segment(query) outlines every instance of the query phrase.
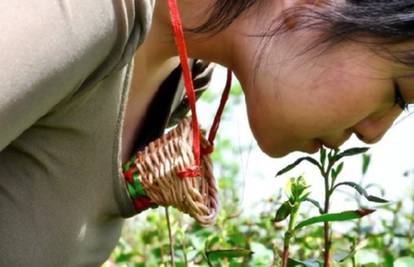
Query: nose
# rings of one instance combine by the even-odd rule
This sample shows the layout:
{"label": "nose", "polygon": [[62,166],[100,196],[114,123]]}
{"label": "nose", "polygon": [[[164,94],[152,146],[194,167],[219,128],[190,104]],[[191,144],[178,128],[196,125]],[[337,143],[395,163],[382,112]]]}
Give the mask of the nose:
{"label": "nose", "polygon": [[380,116],[371,116],[364,119],[355,125],[352,129],[353,131],[360,140],[368,144],[373,144],[379,141],[385,134],[392,125],[393,123],[402,112],[401,108],[397,105],[394,105],[387,113]]}

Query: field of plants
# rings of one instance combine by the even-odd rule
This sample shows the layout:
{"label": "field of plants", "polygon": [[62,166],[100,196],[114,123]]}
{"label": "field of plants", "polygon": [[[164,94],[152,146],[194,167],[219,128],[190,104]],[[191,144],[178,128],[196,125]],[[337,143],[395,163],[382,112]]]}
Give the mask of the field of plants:
{"label": "field of plants", "polygon": [[[189,217],[180,213],[172,208],[160,208],[146,211],[127,222],[121,240],[104,267],[121,266],[149,267],[170,266],[182,267],[199,266],[356,266],[414,267],[414,158],[413,169],[401,170],[406,180],[405,188],[410,188],[410,195],[402,195],[398,198],[391,199],[387,198],[387,189],[375,183],[366,183],[364,177],[369,169],[373,156],[368,147],[358,147],[341,150],[332,150],[322,149],[319,154],[297,158],[285,166],[274,166],[273,183],[272,187],[273,195],[262,199],[249,210],[241,209],[240,191],[245,186],[243,167],[233,154],[248,150],[248,147],[235,147],[229,136],[219,136],[213,157],[220,194],[221,210],[216,223],[213,227],[202,227]],[[236,85],[232,90],[231,100],[224,116],[222,127],[226,127],[226,119],[230,120],[232,109],[242,101],[241,88]],[[350,159],[359,161],[359,178],[350,180],[344,173]],[[311,184],[309,175],[305,172],[297,176],[293,170],[301,170],[304,165],[315,169],[322,186]],[[207,92],[202,99],[207,105],[217,105],[216,95]],[[347,201],[349,208],[343,208],[342,201]]]}

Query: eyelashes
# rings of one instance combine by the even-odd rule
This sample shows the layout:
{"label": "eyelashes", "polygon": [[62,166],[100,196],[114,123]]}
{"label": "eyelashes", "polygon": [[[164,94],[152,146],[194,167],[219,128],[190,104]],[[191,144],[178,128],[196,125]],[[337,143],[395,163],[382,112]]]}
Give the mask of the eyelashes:
{"label": "eyelashes", "polygon": [[399,86],[397,82],[394,83],[395,98],[394,103],[399,106],[402,110],[406,110],[408,109],[408,105],[404,99],[401,92],[401,88]]}

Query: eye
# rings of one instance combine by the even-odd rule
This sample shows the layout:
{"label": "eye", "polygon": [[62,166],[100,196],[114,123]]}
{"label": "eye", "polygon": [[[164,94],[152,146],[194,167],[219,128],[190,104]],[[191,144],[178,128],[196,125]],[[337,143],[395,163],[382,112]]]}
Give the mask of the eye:
{"label": "eye", "polygon": [[396,81],[394,84],[395,96],[395,98],[394,103],[398,105],[402,110],[406,110],[408,109],[408,105],[404,99],[401,92],[401,88],[400,88],[398,83]]}

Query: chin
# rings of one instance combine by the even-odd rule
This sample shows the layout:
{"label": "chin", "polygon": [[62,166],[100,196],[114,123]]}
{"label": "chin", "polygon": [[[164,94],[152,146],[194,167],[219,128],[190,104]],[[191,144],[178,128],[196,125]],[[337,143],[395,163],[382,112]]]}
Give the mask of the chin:
{"label": "chin", "polygon": [[272,158],[281,158],[288,155],[289,154],[295,151],[289,151],[285,152],[287,151],[279,152],[279,151],[277,152],[271,152],[273,153],[263,152],[267,155]]}
{"label": "chin", "polygon": [[279,147],[275,148],[275,147],[266,146],[259,144],[258,144],[261,151],[270,157],[275,158],[280,158],[285,156],[294,151],[286,150],[287,149],[282,149]]}

